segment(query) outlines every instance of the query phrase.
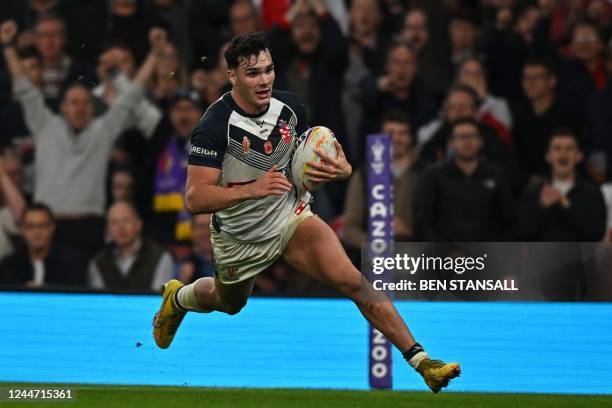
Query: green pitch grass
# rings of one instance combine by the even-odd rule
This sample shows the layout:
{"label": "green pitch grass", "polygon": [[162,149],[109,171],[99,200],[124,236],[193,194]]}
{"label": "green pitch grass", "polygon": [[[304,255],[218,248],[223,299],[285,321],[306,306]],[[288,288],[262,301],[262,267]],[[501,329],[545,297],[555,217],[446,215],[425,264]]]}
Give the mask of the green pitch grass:
{"label": "green pitch grass", "polygon": [[[441,393],[436,395],[424,392],[306,390],[302,389],[236,389],[181,387],[102,386],[87,385],[64,386],[76,390],[76,401],[65,403],[15,403],[0,402],[0,406],[29,407],[36,406],[106,408],[111,407],[168,408],[183,407],[187,408],[204,407],[227,408],[246,407],[291,408],[315,407],[388,408],[408,407],[413,408],[464,408],[492,407],[501,408],[539,408],[612,407],[612,396],[505,394]],[[0,382],[0,388],[5,396],[8,388],[61,388],[62,385],[9,384]]]}

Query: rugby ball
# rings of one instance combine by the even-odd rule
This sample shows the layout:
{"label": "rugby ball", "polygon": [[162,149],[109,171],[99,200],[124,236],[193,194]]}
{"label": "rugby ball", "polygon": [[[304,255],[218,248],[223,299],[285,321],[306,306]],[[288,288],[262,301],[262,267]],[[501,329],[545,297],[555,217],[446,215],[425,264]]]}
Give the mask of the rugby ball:
{"label": "rugby ball", "polygon": [[321,188],[326,182],[314,182],[310,180],[312,177],[304,172],[312,167],[307,162],[317,162],[321,164],[322,160],[314,151],[318,149],[333,158],[337,158],[337,152],[334,144],[335,138],[334,133],[328,128],[321,126],[311,127],[298,138],[293,155],[291,166],[291,177],[294,185],[302,191],[315,191]]}

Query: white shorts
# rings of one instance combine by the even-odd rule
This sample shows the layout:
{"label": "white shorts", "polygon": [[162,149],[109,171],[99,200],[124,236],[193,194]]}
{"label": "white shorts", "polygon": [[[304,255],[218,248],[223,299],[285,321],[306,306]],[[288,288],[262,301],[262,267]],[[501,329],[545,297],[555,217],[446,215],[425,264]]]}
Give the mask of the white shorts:
{"label": "white shorts", "polygon": [[286,227],[280,235],[264,241],[253,243],[238,242],[222,235],[211,227],[211,237],[213,257],[213,263],[215,275],[222,284],[234,284],[250,278],[265,270],[280,257],[296,229],[301,222],[314,215],[308,205],[300,213],[293,212]]}

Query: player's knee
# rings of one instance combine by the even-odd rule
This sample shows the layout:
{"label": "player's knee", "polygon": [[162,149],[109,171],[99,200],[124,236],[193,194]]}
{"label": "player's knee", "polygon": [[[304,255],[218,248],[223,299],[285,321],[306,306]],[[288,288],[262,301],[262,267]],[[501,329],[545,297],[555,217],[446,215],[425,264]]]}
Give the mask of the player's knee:
{"label": "player's knee", "polygon": [[224,312],[229,315],[235,315],[239,313],[246,305],[247,301],[245,300],[243,301],[237,302],[229,304],[224,306]]}

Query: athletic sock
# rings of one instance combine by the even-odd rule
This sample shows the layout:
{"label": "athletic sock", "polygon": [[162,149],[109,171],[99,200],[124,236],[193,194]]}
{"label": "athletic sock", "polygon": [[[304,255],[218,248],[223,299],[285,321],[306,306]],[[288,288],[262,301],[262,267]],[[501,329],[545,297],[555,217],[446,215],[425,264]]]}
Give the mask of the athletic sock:
{"label": "athletic sock", "polygon": [[184,311],[199,311],[201,309],[196,300],[195,293],[195,286],[198,280],[188,285],[182,287],[175,293],[174,300],[174,304],[180,309]]}
{"label": "athletic sock", "polygon": [[419,343],[415,343],[415,344],[402,354],[406,361],[415,369],[416,369],[422,360],[429,357],[427,353],[424,349]]}

